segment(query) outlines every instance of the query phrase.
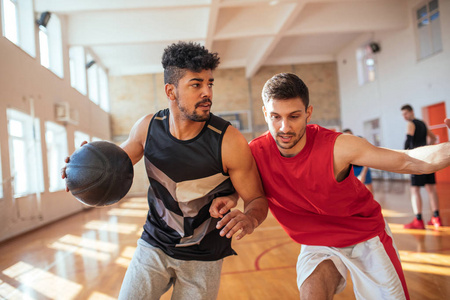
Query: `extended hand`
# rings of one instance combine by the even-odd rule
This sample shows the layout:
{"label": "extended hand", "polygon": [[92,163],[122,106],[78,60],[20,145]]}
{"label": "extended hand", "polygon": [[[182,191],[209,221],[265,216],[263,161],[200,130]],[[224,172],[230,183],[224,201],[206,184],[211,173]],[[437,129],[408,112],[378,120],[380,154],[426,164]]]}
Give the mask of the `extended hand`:
{"label": "extended hand", "polygon": [[[61,175],[62,179],[65,179],[66,177],[66,166],[64,166],[61,170]],[[70,157],[66,157],[65,160],[66,165],[68,162],[69,164],[70,158]],[[87,141],[83,141],[80,146],[80,147],[88,143]],[[69,192],[69,188],[67,187],[67,183],[65,188],[66,192]]]}
{"label": "extended hand", "polygon": [[247,234],[251,234],[258,225],[258,221],[254,218],[248,216],[237,209],[232,211],[226,215],[217,223],[216,228],[221,229],[220,234],[221,236],[225,236],[230,239],[234,234],[240,231],[236,238],[238,241],[242,238]]}
{"label": "extended hand", "polygon": [[215,198],[212,203],[209,210],[211,217],[216,218],[223,218],[224,214],[225,214],[232,208],[236,207],[239,196],[235,193],[227,196],[223,196]]}

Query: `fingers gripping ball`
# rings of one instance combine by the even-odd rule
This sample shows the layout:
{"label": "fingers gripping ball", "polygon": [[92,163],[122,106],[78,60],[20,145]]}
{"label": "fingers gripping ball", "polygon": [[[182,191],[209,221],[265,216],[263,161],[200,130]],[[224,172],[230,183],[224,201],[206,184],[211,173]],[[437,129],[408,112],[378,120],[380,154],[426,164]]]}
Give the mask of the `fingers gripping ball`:
{"label": "fingers gripping ball", "polygon": [[66,184],[73,195],[81,202],[89,206],[104,206],[116,203],[126,195],[132,184],[134,172],[132,163],[126,152],[118,146],[110,142],[102,141],[96,141],[84,145],[73,153],[66,167]]}

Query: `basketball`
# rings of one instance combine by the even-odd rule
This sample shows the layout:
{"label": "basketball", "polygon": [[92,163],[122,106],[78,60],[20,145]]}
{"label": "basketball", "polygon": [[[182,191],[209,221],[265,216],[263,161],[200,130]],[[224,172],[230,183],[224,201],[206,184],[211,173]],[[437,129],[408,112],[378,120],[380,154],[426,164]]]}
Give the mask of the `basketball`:
{"label": "basketball", "polygon": [[89,206],[105,206],[114,204],[124,197],[128,192],[132,184],[134,174],[132,162],[126,152],[120,147],[110,142],[104,141],[96,141],[84,145],[75,151],[72,155],[66,167],[66,184],[72,194],[81,202]]}

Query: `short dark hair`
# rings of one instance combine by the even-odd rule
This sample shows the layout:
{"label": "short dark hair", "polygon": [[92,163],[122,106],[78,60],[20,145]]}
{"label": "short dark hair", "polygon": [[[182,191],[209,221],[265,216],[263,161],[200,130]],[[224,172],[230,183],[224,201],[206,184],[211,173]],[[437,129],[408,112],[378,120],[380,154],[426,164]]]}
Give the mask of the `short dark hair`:
{"label": "short dark hair", "polygon": [[411,105],[407,104],[405,106],[404,104],[401,108],[401,110],[404,110],[413,111],[413,109]]}
{"label": "short dark hair", "polygon": [[300,97],[304,104],[307,109],[309,105],[309,93],[308,88],[304,82],[296,75],[291,73],[281,73],[276,75],[275,75],[266,82],[263,88],[262,93],[262,98],[264,103],[267,103],[270,99],[283,100]]}
{"label": "short dark hair", "polygon": [[342,131],[344,133],[348,133],[353,134],[352,130],[349,128],[347,128]]}
{"label": "short dark hair", "polygon": [[177,43],[173,43],[165,48],[162,58],[162,65],[164,69],[164,83],[174,84],[176,86],[187,70],[198,73],[204,70],[215,70],[220,62],[220,58],[218,57],[218,53],[211,53],[203,46],[197,43],[180,41]]}

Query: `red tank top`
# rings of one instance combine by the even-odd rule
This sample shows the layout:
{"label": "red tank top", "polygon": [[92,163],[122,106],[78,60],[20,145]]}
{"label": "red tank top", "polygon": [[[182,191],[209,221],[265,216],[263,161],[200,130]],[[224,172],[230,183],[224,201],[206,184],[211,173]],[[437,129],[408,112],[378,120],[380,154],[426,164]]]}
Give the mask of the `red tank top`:
{"label": "red tank top", "polygon": [[273,138],[268,132],[250,142],[250,146],[261,176],[271,212],[291,238],[300,244],[329,246],[334,247],[346,247],[367,240],[380,234],[385,227],[380,205],[374,200],[373,196],[353,174],[353,169],[347,178],[341,182],[337,182],[334,176],[333,165],[333,150],[335,141],[339,134],[316,125],[308,125],[306,129],[307,143],[300,153],[293,157],[288,158],[281,155]]}

